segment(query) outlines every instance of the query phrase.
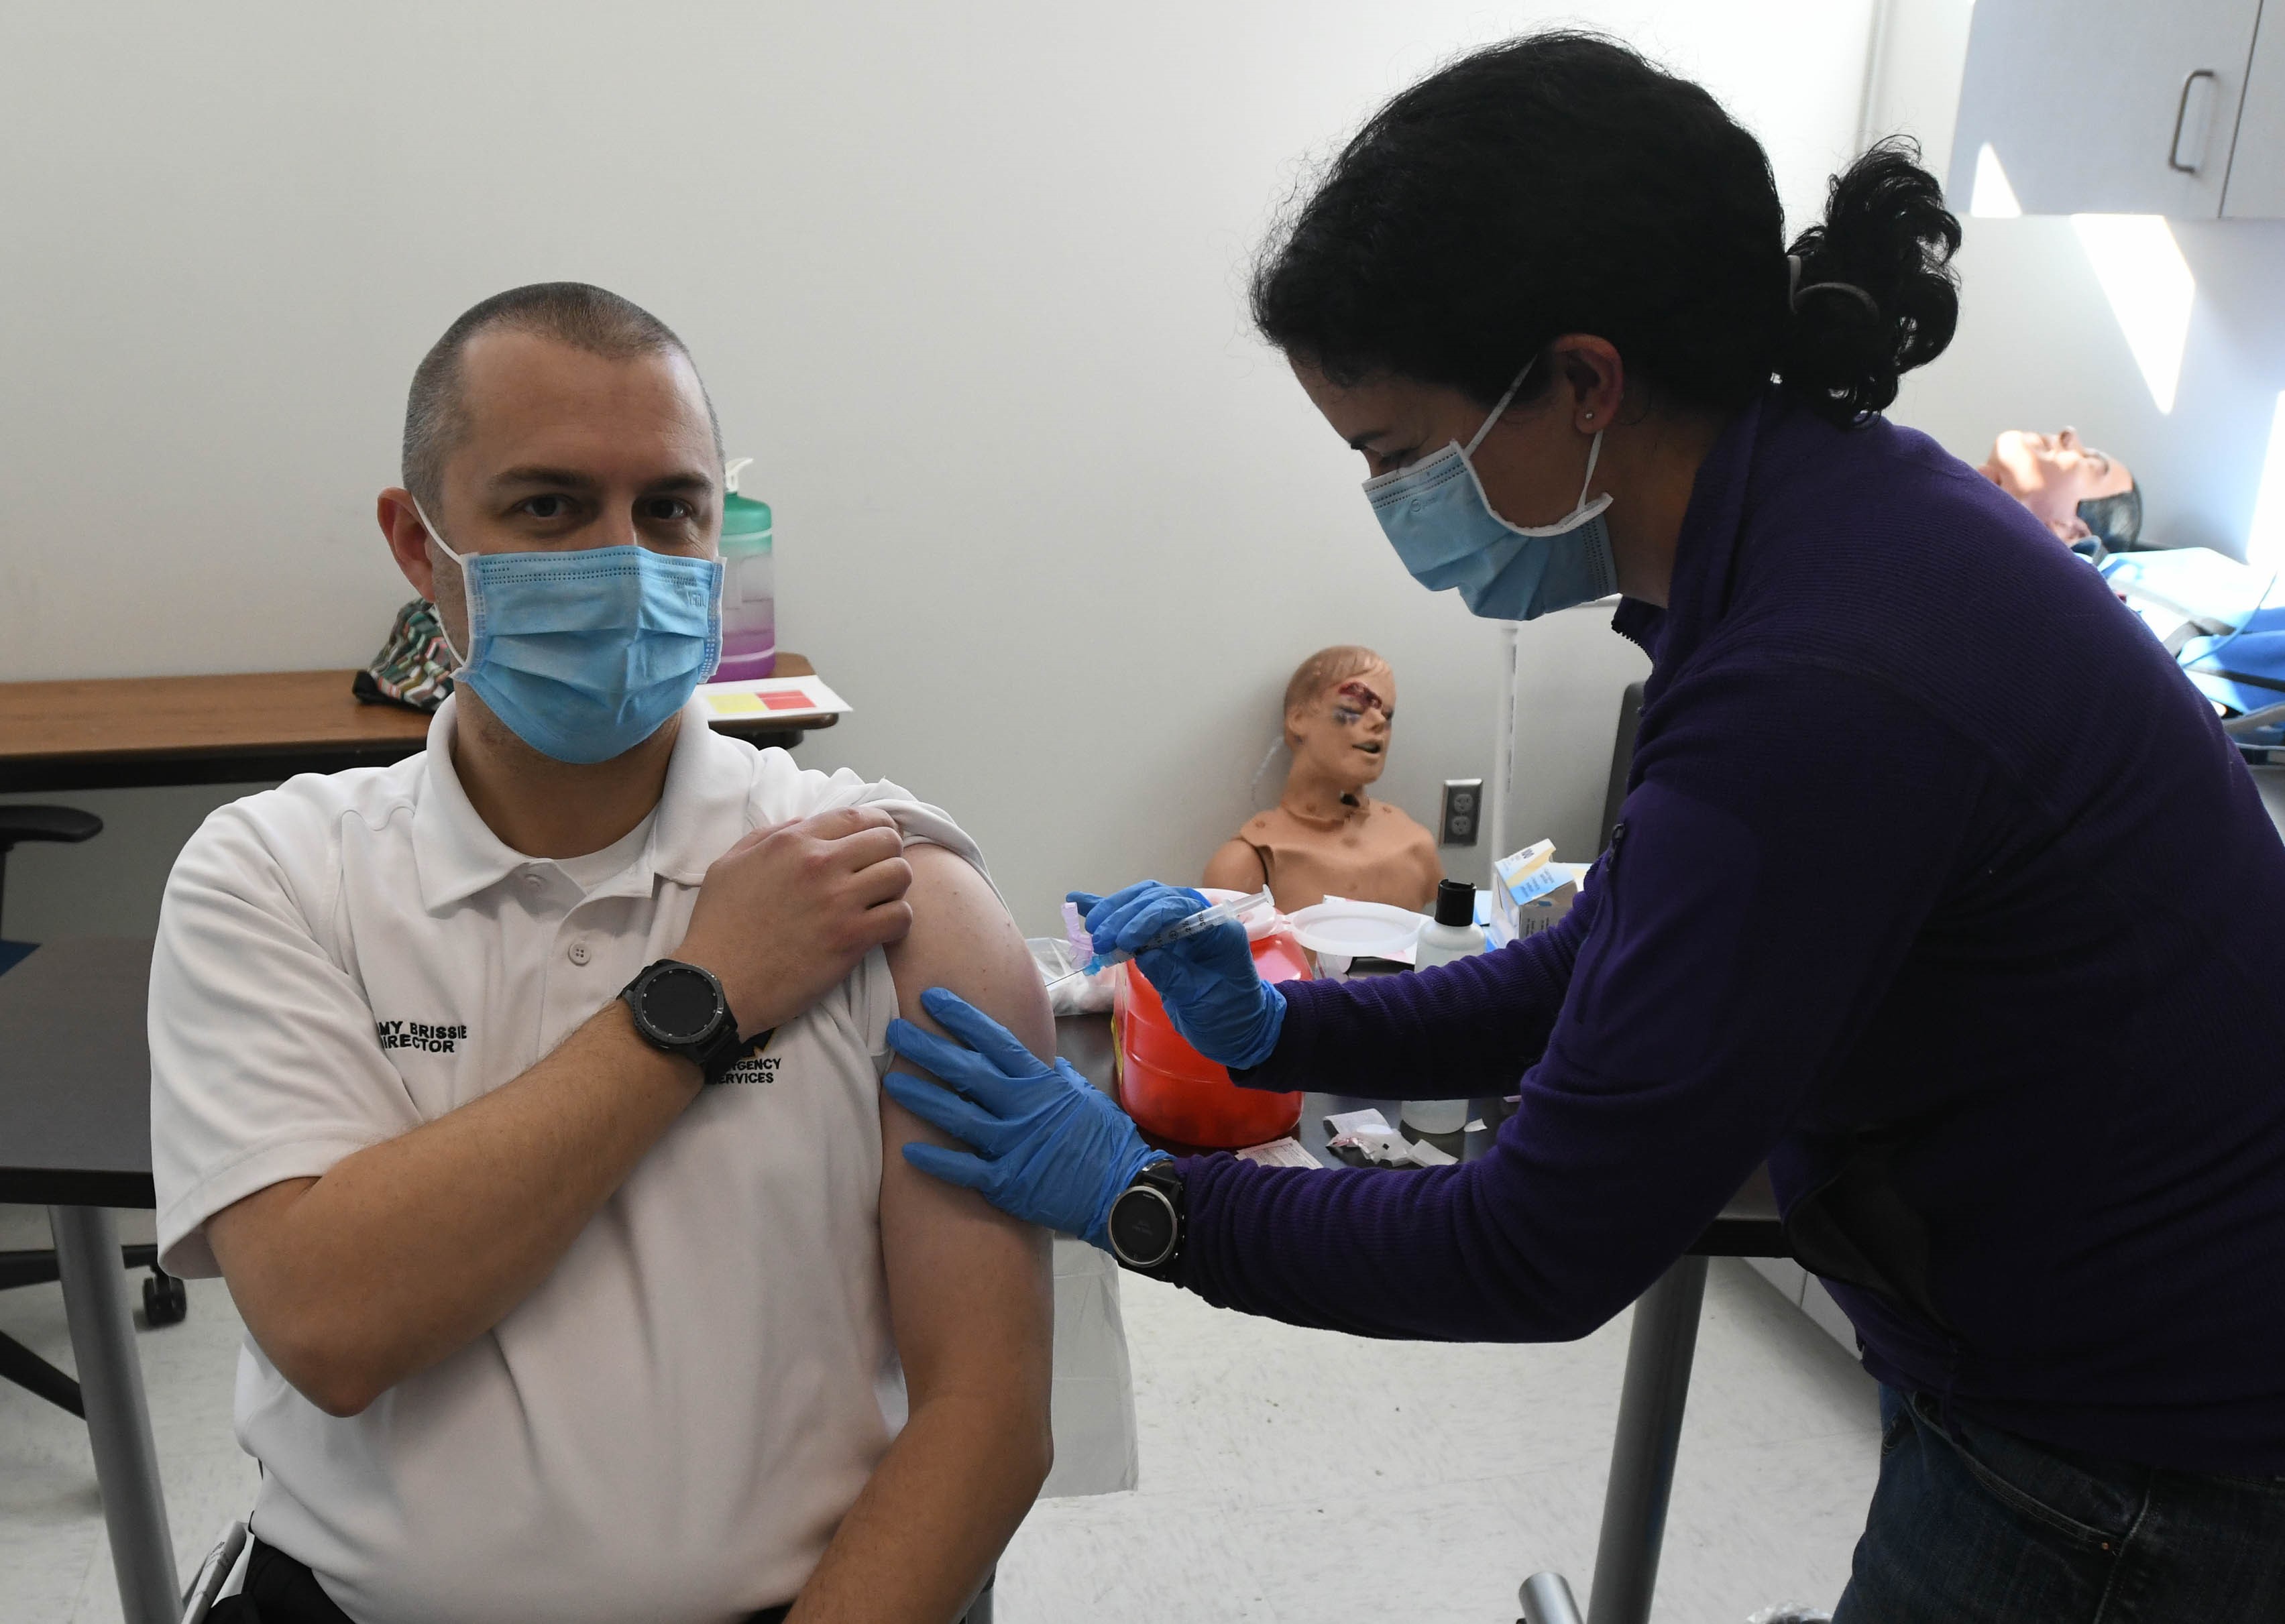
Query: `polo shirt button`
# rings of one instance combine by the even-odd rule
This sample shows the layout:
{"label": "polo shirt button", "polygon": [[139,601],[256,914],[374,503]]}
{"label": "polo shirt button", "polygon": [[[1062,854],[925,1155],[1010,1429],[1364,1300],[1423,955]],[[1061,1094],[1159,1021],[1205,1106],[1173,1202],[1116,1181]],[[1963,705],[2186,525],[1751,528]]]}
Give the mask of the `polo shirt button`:
{"label": "polo shirt button", "polygon": [[538,890],[544,883],[542,876],[536,872],[527,872],[522,877],[522,883],[528,890]]}
{"label": "polo shirt button", "polygon": [[591,951],[585,940],[574,940],[568,948],[568,957],[575,965],[585,966],[590,961]]}

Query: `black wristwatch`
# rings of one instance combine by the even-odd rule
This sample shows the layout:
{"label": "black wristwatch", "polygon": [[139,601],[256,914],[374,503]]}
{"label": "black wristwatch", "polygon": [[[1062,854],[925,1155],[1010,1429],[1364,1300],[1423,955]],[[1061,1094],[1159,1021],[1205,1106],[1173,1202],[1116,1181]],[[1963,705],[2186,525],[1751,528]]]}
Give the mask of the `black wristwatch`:
{"label": "black wristwatch", "polygon": [[1171,1158],[1154,1161],[1143,1167],[1114,1201],[1107,1226],[1112,1255],[1124,1267],[1171,1283],[1181,1259],[1187,1233],[1187,1212],[1184,1181]]}
{"label": "black wristwatch", "polygon": [[748,1047],[740,1042],[738,1024],[716,976],[701,967],[670,959],[656,961],[639,973],[619,995],[630,1008],[637,1032],[656,1048],[688,1058],[699,1066],[706,1084],[718,1083]]}

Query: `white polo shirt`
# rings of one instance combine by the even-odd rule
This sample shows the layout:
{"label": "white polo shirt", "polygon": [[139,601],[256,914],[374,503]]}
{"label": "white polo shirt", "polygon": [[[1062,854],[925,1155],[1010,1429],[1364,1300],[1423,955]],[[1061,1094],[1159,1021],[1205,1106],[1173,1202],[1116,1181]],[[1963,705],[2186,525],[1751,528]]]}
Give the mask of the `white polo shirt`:
{"label": "white polo shirt", "polygon": [[[898,1005],[883,953],[873,952],[847,980],[688,1109],[580,1235],[544,1283],[487,1335],[346,1419],[329,1416],[289,1386],[249,1338],[240,1358],[234,1412],[239,1440],[265,1467],[252,1526],[261,1538],[308,1564],[360,1624],[732,1620],[795,1596],[899,1425],[905,1400],[888,1316],[877,1215],[883,1032]],[[982,867],[976,846],[943,814],[891,784],[797,770],[789,756],[714,734],[697,709],[686,712],[658,810],[611,862],[530,859],[504,846],[473,810],[452,767],[454,705],[433,721],[427,752],[390,767],[302,777],[215,812],[179,857],[165,894],[149,996],[154,1168],[164,1267],[190,1277],[218,1273],[201,1227],[216,1212],[275,1181],[309,1175],[466,1104],[530,1067],[682,938],[707,864],[752,828],[853,804],[882,805],[913,839],[941,843]]]}

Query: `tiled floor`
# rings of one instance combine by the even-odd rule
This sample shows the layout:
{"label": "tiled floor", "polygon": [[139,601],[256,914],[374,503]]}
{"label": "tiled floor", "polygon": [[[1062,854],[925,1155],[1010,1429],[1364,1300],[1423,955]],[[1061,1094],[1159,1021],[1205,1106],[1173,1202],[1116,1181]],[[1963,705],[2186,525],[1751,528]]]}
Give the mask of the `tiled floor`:
{"label": "tiled floor", "polygon": [[[1519,1348],[1364,1342],[1219,1313],[1170,1288],[1128,1278],[1124,1303],[1137,1379],[1143,1486],[1134,1494],[1042,1503],[1020,1532],[1001,1566],[1000,1624],[1106,1624],[1174,1620],[1366,1624],[1395,1620],[1509,1624],[1521,1577],[1543,1566],[1562,1570],[1585,1598],[1627,1333],[1625,1317],[1576,1345]],[[1837,1597],[1876,1467],[1877,1426],[1873,1385],[1839,1349],[1742,1265],[1713,1266],[1659,1591],[1660,1624],[1736,1624],[1771,1601]],[[0,1385],[0,1620],[29,1624],[109,1624],[120,1617],[83,1433],[68,1416]],[[253,1498],[254,1472],[232,1440],[228,1412],[238,1322],[218,1283],[192,1283],[189,1321],[139,1338],[179,1556],[187,1563]],[[48,1286],[0,1294],[0,1327],[67,1366],[68,1345],[59,1292]],[[39,1214],[0,1208],[0,1248],[44,1243]]]}
{"label": "tiled floor", "polygon": [[[1510,1624],[1521,1578],[1543,1567],[1564,1572],[1586,1600],[1625,1348],[1627,1316],[1576,1345],[1510,1348],[1367,1342],[1221,1314],[1171,1288],[1128,1278],[1122,1299],[1137,1372],[1142,1485],[1134,1495],[1043,1503],[1018,1534],[1001,1569],[1003,1624],[1180,1620],[1377,1624],[1396,1620]],[[1873,1385],[1842,1351],[1744,1266],[1724,1259],[1712,1266],[1659,1590],[1659,1624],[1735,1624],[1775,1600],[1834,1601],[1842,1586],[1877,1465],[1878,1426]]]}

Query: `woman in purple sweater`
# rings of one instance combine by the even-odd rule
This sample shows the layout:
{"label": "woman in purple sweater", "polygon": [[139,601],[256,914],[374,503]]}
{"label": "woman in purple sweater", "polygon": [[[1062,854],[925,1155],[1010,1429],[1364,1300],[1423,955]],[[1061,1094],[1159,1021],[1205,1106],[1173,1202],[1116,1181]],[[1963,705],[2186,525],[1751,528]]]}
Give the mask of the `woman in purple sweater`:
{"label": "woman in purple sweater", "polygon": [[[1621,826],[1564,924],[1495,953],[1367,984],[1262,985],[1235,925],[1141,957],[1190,1040],[1259,1087],[1423,1098],[1521,1093],[1489,1156],[1429,1173],[1313,1172],[1160,1155],[1067,1065],[1048,1066],[948,994],[930,1006],[965,1047],[900,1026],[891,1041],[951,1089],[892,1073],[890,1091],[977,1152],[912,1148],[915,1162],[1225,1306],[1365,1336],[1481,1340],[1576,1338],[1614,1316],[1674,1262],[1758,1164],[1768,1164],[1795,1251],[1830,1282],[1884,1391],[1883,1461],[1841,1620],[2285,1619],[2285,850],[2211,710],[2094,573],[1975,471],[1879,413],[1954,332],[1959,227],[1908,145],[1877,146],[1833,182],[1826,220],[1787,245],[1764,153],[1705,92],[1601,38],[1551,33],[1481,51],[1399,95],[1354,139],[1268,255],[1253,286],[1255,318],[1336,433],[1365,457],[1372,508],[1414,577],[1505,620],[1621,592],[1614,625],[1653,659]],[[1149,883],[1086,904],[1098,947],[1135,947],[1201,904],[1197,893]]]}

